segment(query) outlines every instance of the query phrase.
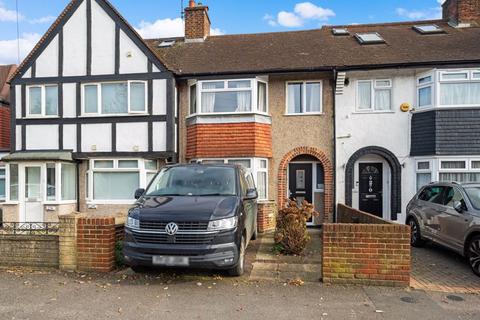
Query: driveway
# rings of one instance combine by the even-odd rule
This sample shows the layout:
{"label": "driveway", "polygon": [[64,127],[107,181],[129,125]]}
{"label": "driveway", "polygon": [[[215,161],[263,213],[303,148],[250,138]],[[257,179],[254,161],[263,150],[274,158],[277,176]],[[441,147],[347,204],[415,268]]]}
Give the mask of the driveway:
{"label": "driveway", "polygon": [[480,277],[477,277],[471,270],[463,257],[451,251],[433,243],[428,243],[422,248],[412,248],[412,272],[411,287],[418,289],[450,293],[469,293],[480,294]]}

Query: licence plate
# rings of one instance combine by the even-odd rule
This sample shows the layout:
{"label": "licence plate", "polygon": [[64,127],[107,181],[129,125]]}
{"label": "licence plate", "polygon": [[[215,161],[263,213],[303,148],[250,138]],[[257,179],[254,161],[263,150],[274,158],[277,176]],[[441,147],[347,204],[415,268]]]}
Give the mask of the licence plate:
{"label": "licence plate", "polygon": [[188,257],[170,256],[153,256],[152,258],[152,262],[154,265],[173,266],[189,266],[189,259]]}

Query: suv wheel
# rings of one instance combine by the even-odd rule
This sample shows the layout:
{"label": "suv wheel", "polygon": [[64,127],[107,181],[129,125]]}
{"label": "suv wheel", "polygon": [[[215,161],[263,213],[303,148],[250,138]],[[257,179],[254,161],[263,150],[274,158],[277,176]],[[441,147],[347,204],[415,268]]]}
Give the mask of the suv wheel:
{"label": "suv wheel", "polygon": [[233,268],[227,271],[232,276],[239,276],[243,275],[244,271],[245,258],[246,244],[246,240],[244,236],[242,236],[239,251],[239,255],[237,265]]}
{"label": "suv wheel", "polygon": [[411,246],[415,247],[419,247],[423,246],[424,242],[424,241],[421,236],[420,227],[418,223],[415,218],[409,218],[408,223],[407,221],[408,224],[411,228],[411,235],[410,240]]}
{"label": "suv wheel", "polygon": [[469,243],[468,248],[467,255],[468,261],[473,272],[478,276],[480,276],[480,236],[474,236]]}

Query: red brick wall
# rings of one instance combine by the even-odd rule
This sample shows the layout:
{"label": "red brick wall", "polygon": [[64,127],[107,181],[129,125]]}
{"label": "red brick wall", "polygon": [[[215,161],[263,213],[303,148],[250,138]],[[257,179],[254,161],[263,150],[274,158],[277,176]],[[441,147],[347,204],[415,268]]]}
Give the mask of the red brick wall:
{"label": "red brick wall", "polygon": [[6,106],[5,106],[0,103],[0,150],[9,150],[10,148],[10,108]]}
{"label": "red brick wall", "polygon": [[186,156],[187,160],[194,158],[216,158],[239,157],[272,157],[272,148],[271,125],[251,122],[247,123],[202,124],[191,125],[187,127],[187,139]]}
{"label": "red brick wall", "polygon": [[90,218],[79,218],[77,224],[77,270],[84,271],[108,272],[114,269],[115,263],[115,243],[116,237],[115,218],[111,217],[94,217]]}
{"label": "red brick wall", "polygon": [[459,23],[471,23],[475,25],[480,25],[480,0],[447,0],[443,6],[443,19],[448,20],[452,20]]}
{"label": "red brick wall", "polygon": [[259,233],[264,233],[274,231],[276,227],[276,223],[277,209],[275,202],[271,201],[269,202],[262,202],[258,203],[257,227]]}
{"label": "red brick wall", "polygon": [[401,286],[409,286],[411,265],[410,230],[409,226],[390,223],[382,224],[337,224],[323,224],[323,247],[322,251],[323,271],[323,281],[327,283],[361,284],[372,285]]}
{"label": "red brick wall", "polygon": [[210,21],[208,15],[208,7],[204,6],[198,6],[194,7],[189,7],[185,9],[185,39],[199,39],[207,37],[210,35]]}
{"label": "red brick wall", "polygon": [[338,204],[337,209],[337,223],[350,223],[373,224],[389,224],[391,223],[371,214],[354,209],[348,206],[342,204]]}

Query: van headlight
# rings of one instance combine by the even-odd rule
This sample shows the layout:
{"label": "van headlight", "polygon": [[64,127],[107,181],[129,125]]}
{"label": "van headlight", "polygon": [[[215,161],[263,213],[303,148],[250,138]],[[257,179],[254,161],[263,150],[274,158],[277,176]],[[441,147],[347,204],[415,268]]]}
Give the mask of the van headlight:
{"label": "van headlight", "polygon": [[139,219],[136,219],[129,216],[127,219],[127,227],[130,228],[134,228],[138,229],[140,226]]}
{"label": "van headlight", "polygon": [[230,218],[218,220],[210,221],[208,225],[208,231],[222,231],[227,230],[234,229],[237,225],[238,220],[237,217],[232,217]]}

